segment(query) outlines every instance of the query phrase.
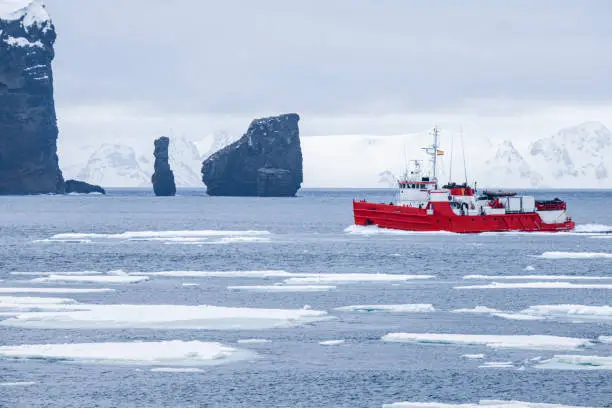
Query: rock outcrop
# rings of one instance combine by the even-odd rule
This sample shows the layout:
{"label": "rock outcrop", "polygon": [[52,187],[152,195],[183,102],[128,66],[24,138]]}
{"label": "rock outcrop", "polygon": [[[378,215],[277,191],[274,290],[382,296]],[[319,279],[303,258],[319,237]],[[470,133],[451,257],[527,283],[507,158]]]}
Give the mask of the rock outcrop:
{"label": "rock outcrop", "polygon": [[65,186],[62,174],[58,165],[57,146],[58,130],[53,95],[53,80],[51,64],[54,54],[53,46],[56,38],[54,27],[40,0],[22,0],[0,4],[0,194],[64,193]]}
{"label": "rock outcrop", "polygon": [[295,112],[274,117],[255,119],[250,125],[246,133],[238,140],[213,154],[203,162],[202,171],[202,180],[206,185],[208,195],[225,196],[294,196],[299,189],[303,180],[302,157],[298,125],[299,117]]}
{"label": "rock outcrop", "polygon": [[105,190],[101,187],[97,185],[90,184],[85,182],[71,179],[65,182],[65,193],[78,193],[83,194],[96,193],[105,194]]}
{"label": "rock outcrop", "polygon": [[169,146],[169,138],[164,136],[163,136],[154,141],[155,150],[154,151],[155,160],[154,165],[154,173],[152,176],[153,189],[156,196],[174,196],[176,193],[176,188],[174,179],[174,175],[169,164],[169,156],[168,152]]}

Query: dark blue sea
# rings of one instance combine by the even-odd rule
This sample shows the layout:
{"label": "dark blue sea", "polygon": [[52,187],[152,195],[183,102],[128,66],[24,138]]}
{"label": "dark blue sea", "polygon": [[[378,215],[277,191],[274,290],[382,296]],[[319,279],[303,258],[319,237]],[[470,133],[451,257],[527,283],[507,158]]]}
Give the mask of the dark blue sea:
{"label": "dark blue sea", "polygon": [[[178,197],[154,197],[149,190],[110,190],[106,196],[0,196],[0,407],[378,407],[399,401],[477,404],[482,399],[509,400],[591,407],[612,407],[612,337],[612,285],[612,191],[535,191],[537,198],[563,197],[578,227],[575,233],[547,234],[510,233],[463,235],[444,233],[405,233],[353,227],[351,200],[355,198],[386,202],[395,199],[392,190],[302,190],[297,198],[250,198],[208,197],[203,190],[179,190]],[[172,304],[326,311],[333,319],[260,328],[248,321],[223,327],[222,316],[213,328],[201,329],[198,322],[176,313],[173,321],[147,327],[134,316],[105,316],[104,305],[169,305],[161,308],[172,315]],[[214,342],[249,352],[249,357],[183,372],[181,360],[129,361],[108,348],[95,358],[70,354],[50,356],[47,348],[34,345],[142,342],[144,355],[147,343],[172,340]],[[134,283],[65,281],[48,279],[50,272],[85,272],[100,276],[145,276],[149,272],[178,271],[224,272],[237,271],[284,271],[299,277],[321,274],[433,275],[430,279],[329,281],[309,284],[335,286],[327,291],[288,292],[265,288],[290,284],[281,276],[166,276],[151,274],[148,280]],[[72,305],[96,305],[105,319],[85,322],[63,318],[36,299],[24,306],[22,296],[71,299]],[[508,347],[517,335],[547,335],[580,340],[580,345],[545,344]],[[402,305],[408,304],[432,305],[429,311],[396,312],[385,310],[348,311],[335,308],[354,305]],[[381,341],[388,333],[448,334],[448,340]],[[114,291],[77,293],[27,292],[27,288],[110,289]],[[539,306],[575,305],[574,309],[543,308],[536,317],[524,310]],[[9,354],[18,345],[30,345],[28,355]],[[479,306],[497,310],[488,312],[458,311]],[[457,340],[457,334],[479,335],[466,342]],[[39,312],[32,326],[18,323]],[[258,291],[227,287],[265,285]],[[537,275],[527,279],[503,279],[511,275]],[[321,345],[327,340],[345,340],[339,345]],[[270,340],[264,343],[237,341],[252,338]],[[466,280],[465,275],[492,275]],[[151,313],[141,318],[150,322]]]}

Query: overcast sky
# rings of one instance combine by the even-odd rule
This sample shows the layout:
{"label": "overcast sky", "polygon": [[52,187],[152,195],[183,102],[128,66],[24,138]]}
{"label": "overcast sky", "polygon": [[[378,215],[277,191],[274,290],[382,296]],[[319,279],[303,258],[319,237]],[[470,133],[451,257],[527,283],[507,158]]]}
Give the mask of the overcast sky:
{"label": "overcast sky", "polygon": [[561,127],[586,120],[600,120],[612,127],[612,2],[605,0],[421,1],[399,0],[242,0],[45,0],[58,34],[54,67],[56,103],[61,132],[68,138],[149,137],[149,133],[174,133],[194,139],[215,131],[243,132],[252,117],[297,111],[303,117],[300,126],[304,135],[340,133],[395,134],[416,131],[440,123],[472,129],[473,133],[518,132],[547,136]]}

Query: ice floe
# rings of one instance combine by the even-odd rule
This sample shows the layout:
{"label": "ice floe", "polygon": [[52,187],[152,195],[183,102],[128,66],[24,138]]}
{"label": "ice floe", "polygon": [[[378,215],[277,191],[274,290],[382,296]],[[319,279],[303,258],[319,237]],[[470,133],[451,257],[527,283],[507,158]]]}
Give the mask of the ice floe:
{"label": "ice floe", "polygon": [[183,305],[120,305],[79,304],[79,310],[54,312],[26,312],[0,322],[0,325],[33,328],[93,328],[97,329],[126,328],[175,329],[234,330],[246,330],[295,327],[304,324],[333,319],[326,311],[295,309],[275,309],[232,307],[224,307],[204,305],[191,306]]}
{"label": "ice floe", "polygon": [[228,286],[228,290],[237,291],[262,292],[321,292],[336,289],[336,286],[324,285],[246,285],[244,286]]}
{"label": "ice floe", "polygon": [[0,316],[9,316],[18,314],[24,311],[46,311],[69,310],[73,310],[78,308],[77,302],[73,299],[65,298],[28,297],[16,296],[0,296]]}
{"label": "ice floe", "polygon": [[90,283],[119,284],[143,282],[151,278],[147,276],[134,276],[113,274],[103,275],[60,275],[54,274],[43,277],[32,279],[31,282],[59,282]]}
{"label": "ice floe", "polygon": [[606,344],[612,344],[612,336],[599,336],[598,339],[599,342]]}
{"label": "ice floe", "polygon": [[343,339],[340,339],[336,340],[332,340],[322,341],[318,343],[321,345],[328,346],[339,345],[344,343],[346,341]]}
{"label": "ice floe", "polygon": [[564,275],[465,275],[462,279],[490,280],[540,280],[544,281],[549,280],[612,280],[612,276],[586,276]]}
{"label": "ice floe", "polygon": [[544,252],[538,257],[546,259],[584,259],[605,258],[612,259],[612,253],[594,252],[560,252],[555,251],[551,252]]}
{"label": "ice floe", "polygon": [[200,285],[197,283],[182,283],[182,286],[185,287],[196,287]]}
{"label": "ice floe", "polygon": [[105,288],[57,288],[35,287],[0,287],[0,293],[63,293],[70,294],[93,293],[98,293],[111,292],[115,289]]}
{"label": "ice floe", "polygon": [[483,313],[498,313],[502,311],[484,306],[477,306],[473,308],[465,308],[455,309],[450,312],[457,313],[474,313],[478,314]]}
{"label": "ice floe", "polygon": [[383,404],[382,408],[478,408],[482,407],[493,408],[590,408],[588,407],[563,405],[558,404],[538,403],[510,400],[481,400],[477,403],[462,403],[458,404],[434,402],[399,402],[388,404]]}
{"label": "ice floe", "polygon": [[399,342],[433,344],[447,344],[483,345],[492,348],[525,349],[552,350],[558,350],[575,349],[592,345],[590,341],[585,339],[544,335],[485,335],[463,334],[423,333],[389,333],[380,339],[389,342]]}
{"label": "ice floe", "polygon": [[20,386],[28,386],[36,384],[36,382],[28,381],[18,381],[14,382],[0,382],[0,387]]}
{"label": "ice floe", "polygon": [[198,368],[192,367],[155,367],[149,370],[152,372],[177,373],[198,373],[203,372],[203,370]]}
{"label": "ice floe", "polygon": [[269,343],[272,341],[265,339],[251,338],[253,339],[240,339],[236,342],[239,344],[260,344]]}
{"label": "ice floe", "polygon": [[37,240],[48,242],[86,242],[115,240],[128,241],[145,241],[160,242],[170,244],[223,244],[248,242],[268,242],[271,235],[270,231],[256,230],[186,230],[182,231],[129,231],[121,233],[112,234],[98,233],[66,233],[56,234],[45,240]]}
{"label": "ice floe", "polygon": [[583,224],[581,225],[576,225],[573,232],[580,233],[612,233],[612,226],[600,224]]}
{"label": "ice floe", "polygon": [[435,308],[430,304],[391,304],[387,305],[353,305],[338,307],[334,310],[353,312],[380,312],[403,313],[435,312]]}
{"label": "ice floe", "polygon": [[94,271],[72,271],[68,272],[11,272],[12,275],[25,276],[37,276],[58,275],[88,275],[99,274],[102,272]]}
{"label": "ice floe", "polygon": [[482,285],[456,286],[453,289],[612,289],[612,284],[581,284],[566,282],[540,282],[537,281],[533,282],[522,282],[516,283],[496,282],[492,282],[488,284]]}
{"label": "ice floe", "polygon": [[249,351],[238,349],[214,342],[188,341],[173,340],[171,341],[147,342],[115,342],[101,343],[47,344],[8,346],[0,346],[0,358],[29,359],[42,359],[75,362],[110,364],[132,364],[170,366],[193,366],[222,364],[240,360],[253,358],[255,354]]}
{"label": "ice floe", "polygon": [[604,357],[600,356],[578,355],[554,355],[551,359],[543,360],[534,367],[544,369],[557,369],[580,370],[612,370],[612,356]]}
{"label": "ice floe", "polygon": [[481,368],[514,368],[514,366],[512,362],[499,362],[493,361],[491,362],[485,362],[481,365],[477,367]]}
{"label": "ice floe", "polygon": [[288,284],[308,284],[331,283],[342,284],[366,282],[398,282],[402,281],[430,279],[435,277],[432,275],[409,275],[395,274],[377,273],[373,274],[363,273],[322,273],[304,277],[295,277],[287,279],[284,282]]}
{"label": "ice floe", "polygon": [[607,321],[612,321],[612,307],[608,306],[593,306],[569,304],[562,304],[558,305],[539,305],[531,306],[518,312],[507,311],[503,311],[482,306],[478,306],[471,309],[456,309],[451,311],[457,313],[481,313],[513,320],[568,320],[572,322]]}
{"label": "ice floe", "polygon": [[535,267],[531,266],[533,265],[529,265],[525,267],[524,270],[527,271],[531,271],[535,270]]}
{"label": "ice floe", "polygon": [[460,356],[463,358],[470,359],[483,359],[485,358],[485,354],[465,354]]}
{"label": "ice floe", "polygon": [[170,271],[148,272],[133,272],[129,275],[145,275],[150,276],[173,277],[205,278],[232,278],[236,277],[247,278],[259,278],[282,277],[294,277],[309,276],[313,274],[290,273],[282,270],[262,270],[260,271]]}

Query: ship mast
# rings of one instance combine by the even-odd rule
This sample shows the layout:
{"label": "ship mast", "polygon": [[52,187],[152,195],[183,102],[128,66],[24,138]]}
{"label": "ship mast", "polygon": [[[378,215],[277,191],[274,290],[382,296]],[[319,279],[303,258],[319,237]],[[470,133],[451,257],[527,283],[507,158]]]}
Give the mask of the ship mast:
{"label": "ship mast", "polygon": [[436,188],[438,188],[437,183],[437,166],[438,144],[438,138],[439,132],[436,126],[432,130],[434,138],[433,149],[433,179],[436,183]]}

